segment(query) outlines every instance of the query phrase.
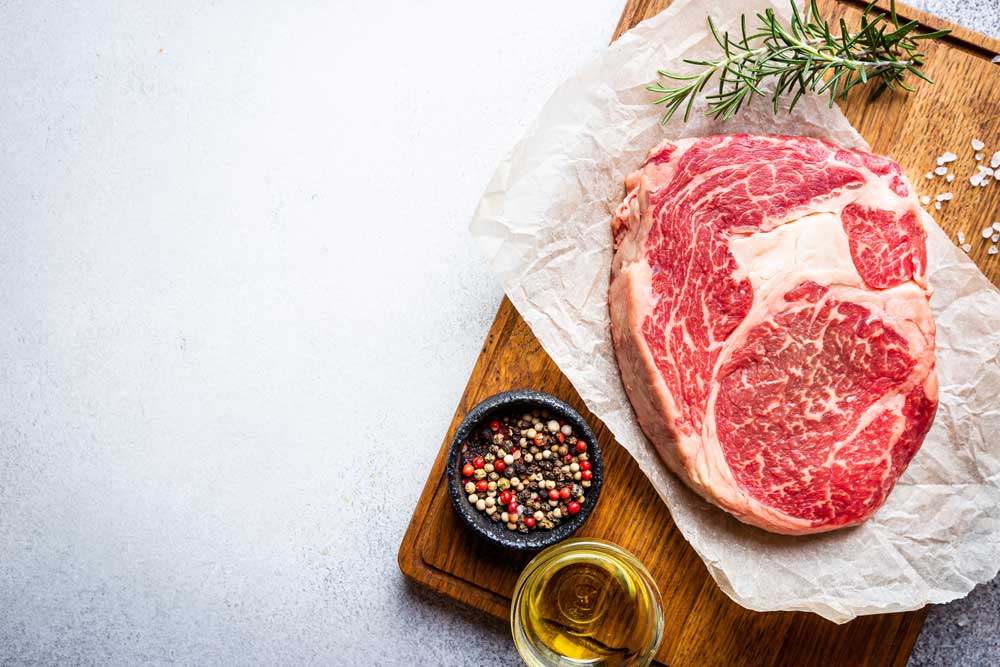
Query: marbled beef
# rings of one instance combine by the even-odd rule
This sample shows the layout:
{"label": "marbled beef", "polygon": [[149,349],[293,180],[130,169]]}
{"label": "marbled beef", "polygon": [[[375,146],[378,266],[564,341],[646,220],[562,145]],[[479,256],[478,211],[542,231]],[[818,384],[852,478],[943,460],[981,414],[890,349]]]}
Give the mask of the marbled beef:
{"label": "marbled beef", "polygon": [[864,521],[879,508],[920,446],[934,416],[938,398],[934,351],[935,328],[929,305],[925,237],[915,192],[894,160],[861,150],[847,150],[810,137],[721,135],[665,143],[653,150],[643,167],[626,178],[626,195],[612,223],[615,248],[609,299],[613,334],[622,378],[640,424],[670,468],[698,493],[745,522],[779,533],[804,534],[830,530]]}

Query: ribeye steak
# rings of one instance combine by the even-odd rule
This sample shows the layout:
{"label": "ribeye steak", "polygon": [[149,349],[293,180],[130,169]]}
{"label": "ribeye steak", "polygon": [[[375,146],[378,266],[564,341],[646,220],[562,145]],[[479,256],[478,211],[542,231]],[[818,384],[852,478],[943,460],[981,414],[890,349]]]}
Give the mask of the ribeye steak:
{"label": "ribeye steak", "polygon": [[699,494],[745,522],[779,533],[801,534],[825,531],[862,522],[879,508],[921,444],[935,414],[938,397],[934,350],[935,328],[929,305],[925,235],[914,190],[894,160],[860,150],[846,150],[814,138],[784,136],[720,135],[664,143],[653,150],[643,167],[626,178],[626,195],[612,222],[615,246],[609,302],[613,335],[622,378],[640,424],[669,467]]}

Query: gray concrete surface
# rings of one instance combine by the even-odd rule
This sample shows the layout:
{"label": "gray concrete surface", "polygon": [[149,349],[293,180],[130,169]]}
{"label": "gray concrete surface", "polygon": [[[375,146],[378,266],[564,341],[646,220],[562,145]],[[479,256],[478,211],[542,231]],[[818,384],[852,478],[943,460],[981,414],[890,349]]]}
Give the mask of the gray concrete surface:
{"label": "gray concrete surface", "polygon": [[[478,667],[518,663],[505,625],[407,585],[396,569],[395,549],[501,296],[465,233],[469,214],[494,167],[560,79],[604,48],[621,3],[557,0],[541,3],[250,1],[110,2],[0,2],[0,542],[0,665],[420,665]],[[911,665],[987,665],[1000,663],[1000,592],[996,581],[958,602],[933,609]],[[922,6],[1000,37],[996,0],[922,2]]]}

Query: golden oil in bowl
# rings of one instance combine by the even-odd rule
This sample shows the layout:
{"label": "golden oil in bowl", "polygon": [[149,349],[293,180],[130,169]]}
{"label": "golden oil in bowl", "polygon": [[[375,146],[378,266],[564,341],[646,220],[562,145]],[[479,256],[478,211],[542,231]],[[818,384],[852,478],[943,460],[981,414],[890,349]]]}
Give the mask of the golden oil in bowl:
{"label": "golden oil in bowl", "polygon": [[633,555],[611,543],[591,538],[565,540],[543,551],[528,564],[517,582],[512,603],[511,624],[517,650],[528,667],[644,667],[650,663],[662,639],[663,621],[662,603],[657,587],[646,569]]}

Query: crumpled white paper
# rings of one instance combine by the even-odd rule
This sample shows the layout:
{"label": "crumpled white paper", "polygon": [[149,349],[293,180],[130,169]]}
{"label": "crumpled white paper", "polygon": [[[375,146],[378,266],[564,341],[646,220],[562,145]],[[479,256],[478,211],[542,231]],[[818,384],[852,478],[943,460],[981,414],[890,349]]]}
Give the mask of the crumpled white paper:
{"label": "crumpled white paper", "polygon": [[[923,446],[881,510],[863,526],[810,537],[780,536],[747,526],[699,498],[669,472],[641,432],[621,383],[610,336],[607,296],[612,247],[609,225],[613,209],[623,194],[623,177],[642,163],[648,150],[662,139],[727,132],[802,134],[825,138],[846,147],[866,145],[838,109],[828,109],[826,98],[805,97],[793,113],[774,115],[767,102],[760,99],[722,126],[697,112],[686,125],[677,117],[664,129],[645,89],[658,69],[685,71],[681,58],[709,58],[718,51],[707,30],[707,13],[728,31],[736,27],[731,17],[763,10],[768,0],[678,0],[667,10],[624,35],[601,56],[559,88],[521,142],[497,168],[470,226],[491,268],[543,346],[583,397],[640,465],[670,509],[675,523],[693,546],[722,590],[739,604],[754,610],[807,610],[841,624],[859,615],[909,610],[958,598],[997,574],[1000,551],[1000,294],[927,215],[932,309],[936,318],[940,405],[937,418]],[[789,5],[772,0],[776,12],[787,17]]]}

